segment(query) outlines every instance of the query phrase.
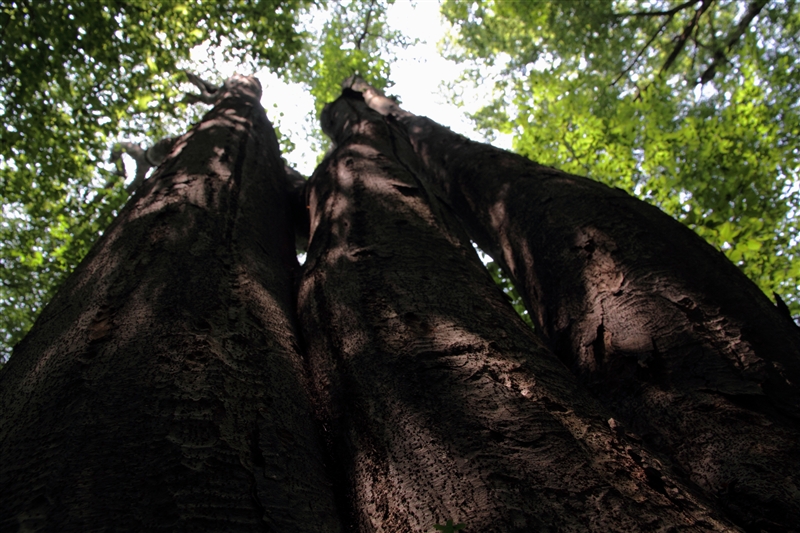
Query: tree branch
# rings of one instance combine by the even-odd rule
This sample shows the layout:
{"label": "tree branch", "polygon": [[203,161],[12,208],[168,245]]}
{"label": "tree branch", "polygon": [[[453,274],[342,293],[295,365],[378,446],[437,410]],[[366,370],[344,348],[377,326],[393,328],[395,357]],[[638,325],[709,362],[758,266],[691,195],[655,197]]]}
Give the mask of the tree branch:
{"label": "tree branch", "polygon": [[616,18],[639,17],[648,17],[669,16],[671,17],[682,10],[687,8],[702,1],[703,0],[690,0],[669,10],[662,11],[640,12],[628,12],[615,14],[611,15]]}
{"label": "tree branch", "polygon": [[611,84],[612,87],[633,68],[637,63],[643,54],[652,43],[663,31],[672,19],[674,17],[674,13],[669,15],[666,21],[662,24],[658,30],[648,41],[642,48],[628,67],[625,68],[619,75]]}
{"label": "tree branch", "polygon": [[659,75],[666,73],[685,47],[686,43],[691,36],[701,16],[710,7],[714,0],[702,0],[701,6],[696,10],[694,15],[691,20],[686,26],[680,36],[677,37],[675,46],[672,52],[667,59],[659,72]]}
{"label": "tree branch", "polygon": [[[119,142],[112,151],[109,161],[116,165],[116,175],[127,178],[124,165],[121,159],[122,153],[126,153],[133,158],[136,164],[136,170],[134,179],[126,189],[129,193],[133,193],[143,182],[151,168],[159,166],[171,152],[179,137],[166,137],[146,149],[137,144],[129,142]],[[231,83],[236,84],[238,78],[236,74],[221,86],[217,86],[188,71],[184,71],[190,83],[196,86],[200,91],[200,95],[187,93],[183,101],[192,104],[201,102],[212,105],[216,104],[217,99],[225,92],[221,89],[226,87],[230,88]]]}
{"label": "tree branch", "polygon": [[201,102],[212,105],[215,104],[216,100],[220,93],[219,87],[208,82],[200,78],[196,75],[188,71],[185,71],[189,82],[196,86],[200,91],[200,95],[187,93],[184,98],[184,102],[191,104]]}
{"label": "tree branch", "polygon": [[724,49],[719,47],[715,52],[710,64],[700,77],[700,83],[704,84],[712,80],[716,73],[716,70],[720,64],[727,59],[727,55],[733,48],[745,33],[752,22],[755,18],[767,4],[769,0],[757,0],[749,5],[747,11],[737,25],[737,27],[726,37]]}
{"label": "tree branch", "polygon": [[357,74],[349,77],[343,81],[342,88],[351,90],[362,93],[365,101],[370,108],[385,116],[393,116],[397,118],[404,116],[413,116],[413,114],[402,109],[395,101],[390,98],[385,96],[382,92],[372,86]]}
{"label": "tree branch", "polygon": [[111,154],[109,161],[115,164],[117,174],[125,179],[127,178],[124,165],[121,160],[122,152],[126,153],[133,158],[136,164],[136,170],[134,179],[126,189],[129,193],[133,193],[141,184],[144,180],[148,172],[151,168],[159,166],[167,157],[176,143],[179,137],[167,137],[157,142],[145,150],[138,144],[127,142],[121,142],[117,144]]}
{"label": "tree branch", "polygon": [[369,34],[369,29],[373,12],[375,5],[375,0],[371,0],[369,10],[367,13],[363,31],[361,35],[357,40],[355,44],[355,49],[361,50],[361,46],[363,41]]}

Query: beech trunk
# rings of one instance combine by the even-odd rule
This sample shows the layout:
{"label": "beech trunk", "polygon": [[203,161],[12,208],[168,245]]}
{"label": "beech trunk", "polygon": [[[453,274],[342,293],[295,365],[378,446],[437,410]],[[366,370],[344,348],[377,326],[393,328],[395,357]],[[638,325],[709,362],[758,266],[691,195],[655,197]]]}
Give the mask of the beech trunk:
{"label": "beech trunk", "polygon": [[[323,126],[338,144],[309,182],[310,240],[299,292],[299,328],[295,306],[295,229],[287,196],[300,182],[288,181],[271,127],[258,103],[261,87],[250,77],[229,81],[216,107],[175,148],[65,284],[0,373],[0,531],[283,531],[426,532],[451,518],[471,532],[592,531],[795,531],[798,511],[798,395],[800,347],[797,331],[743,275],[686,228],[620,192],[467,140],[367,90],[368,104],[351,90],[325,110]],[[467,233],[504,265],[518,284],[547,341],[543,342],[521,322],[476,257]]]}
{"label": "beech trunk", "polygon": [[349,508],[351,530],[362,532],[427,532],[449,519],[466,524],[465,531],[506,533],[540,531],[718,531],[735,529],[663,460],[608,424],[609,415],[579,387],[574,377],[519,318],[487,272],[451,211],[435,197],[404,133],[367,107],[359,93],[347,91],[323,112],[323,128],[337,143],[309,181],[310,243],[299,294],[299,310],[318,407],[330,449],[340,468],[336,482]]}
{"label": "beech trunk", "polygon": [[296,333],[293,273],[297,268],[293,233],[285,196],[287,185],[275,135],[259,103],[261,89],[255,78],[231,78],[215,108],[179,141],[157,173],[143,185],[46,309],[0,374],[0,531],[81,531],[341,531],[317,429],[313,424]]}
{"label": "beech trunk", "polygon": [[433,184],[460,217],[473,240],[503,266],[519,290],[535,322],[557,354],[627,430],[641,436],[647,445],[673,458],[689,478],[726,509],[729,518],[748,531],[797,531],[800,520],[800,332],[737,267],[693,232],[654,207],[601,183],[546,167],[512,153],[466,139],[424,117],[415,117],[361,82],[371,106],[402,125]]}

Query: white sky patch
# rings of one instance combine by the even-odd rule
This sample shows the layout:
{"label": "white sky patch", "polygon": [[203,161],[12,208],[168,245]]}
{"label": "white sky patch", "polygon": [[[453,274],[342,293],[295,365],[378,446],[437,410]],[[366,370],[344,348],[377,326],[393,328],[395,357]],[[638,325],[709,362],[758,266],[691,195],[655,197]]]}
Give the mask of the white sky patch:
{"label": "white sky patch", "polygon": [[[450,30],[449,24],[444,20],[439,11],[439,2],[421,0],[413,3],[408,0],[399,0],[386,11],[390,27],[400,31],[411,39],[419,39],[419,43],[404,50],[397,51],[397,59],[391,66],[394,85],[389,92],[400,98],[404,109],[415,114],[425,116],[471,139],[483,140],[465,114],[478,110],[492,100],[489,90],[466,89],[462,96],[464,107],[456,106],[442,88],[443,84],[457,80],[462,72],[462,67],[440,56],[438,44]],[[498,134],[494,145],[506,149],[511,148],[511,136]]]}
{"label": "white sky patch", "polygon": [[[387,91],[399,97],[403,108],[418,115],[426,116],[456,132],[475,140],[483,140],[466,114],[477,110],[491,101],[490,88],[465,89],[461,97],[465,105],[461,107],[452,102],[442,85],[454,81],[461,75],[462,67],[440,56],[438,44],[449,30],[449,25],[439,13],[439,2],[432,0],[398,0],[388,8],[387,17],[390,27],[400,31],[411,40],[418,39],[418,43],[405,49],[396,50],[396,58],[391,67],[391,78],[396,84]],[[307,136],[311,128],[309,111],[314,108],[313,98],[301,84],[288,84],[266,69],[256,73],[263,86],[263,96],[261,102],[273,124],[297,145],[293,152],[284,155],[289,164],[304,176],[310,176],[316,165],[317,153]],[[218,57],[215,62],[208,54],[213,50],[206,49],[193,54],[192,59],[201,64],[209,64],[213,61],[219,74],[226,77],[232,75],[235,67],[226,64]],[[511,149],[511,135],[498,134],[493,144],[502,148]]]}
{"label": "white sky patch", "polygon": [[308,178],[316,167],[317,153],[307,138],[311,126],[306,122],[310,119],[309,114],[314,108],[314,100],[310,93],[300,84],[286,83],[273,73],[265,70],[256,74],[262,84],[263,93],[261,102],[271,122],[280,129],[282,135],[289,137],[296,146],[295,150],[287,154],[282,154],[290,166]]}

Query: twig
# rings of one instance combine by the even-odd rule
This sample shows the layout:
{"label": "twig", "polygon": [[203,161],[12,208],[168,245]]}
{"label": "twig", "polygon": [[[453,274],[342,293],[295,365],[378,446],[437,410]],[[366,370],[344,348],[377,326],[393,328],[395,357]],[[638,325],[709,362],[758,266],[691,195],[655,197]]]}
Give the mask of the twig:
{"label": "twig", "polygon": [[728,36],[725,40],[727,44],[722,48],[717,49],[710,64],[703,73],[700,78],[700,83],[704,84],[712,80],[716,73],[716,70],[721,62],[726,60],[726,56],[733,48],[745,32],[755,18],[766,5],[769,0],[757,0],[749,5],[747,11],[735,28]]}
{"label": "twig", "polygon": [[691,36],[701,16],[710,6],[715,0],[703,0],[699,9],[696,10],[694,15],[681,34],[677,39],[676,45],[659,72],[659,76],[665,74],[680,54]]}
{"label": "twig", "polygon": [[591,173],[591,168],[587,164],[583,163],[577,155],[571,144],[567,139],[565,133],[562,137],[564,145],[566,146],[568,150],[572,155],[577,163],[581,165],[587,172],[587,174]]}
{"label": "twig", "polygon": [[361,46],[363,41],[369,34],[369,29],[374,8],[375,4],[375,0],[371,0],[369,10],[367,13],[363,31],[361,35],[357,40],[355,44],[355,50],[361,50]]}
{"label": "twig", "polygon": [[151,168],[159,166],[166,158],[172,150],[179,137],[167,137],[157,142],[145,150],[138,144],[127,142],[121,142],[117,144],[111,154],[109,161],[116,165],[116,173],[121,177],[126,178],[125,168],[121,158],[122,152],[126,153],[133,158],[136,164],[136,171],[134,179],[126,189],[129,193],[133,193],[141,184],[144,180],[148,172]]}
{"label": "twig", "polygon": [[648,41],[642,48],[638,53],[630,65],[622,71],[619,75],[610,85],[613,86],[634,67],[643,54],[652,43],[663,31],[672,19],[674,17],[674,13],[670,14],[666,21],[662,24],[658,30]]}
{"label": "twig", "polygon": [[700,2],[701,0],[690,0],[669,10],[662,11],[640,12],[630,12],[614,14],[612,16],[616,18],[639,17],[673,16],[680,11]]}
{"label": "twig", "polygon": [[201,102],[213,105],[216,101],[220,93],[219,87],[208,82],[200,78],[196,75],[188,71],[184,71],[190,83],[196,86],[200,91],[200,95],[188,93],[184,96],[184,101],[190,104]]}

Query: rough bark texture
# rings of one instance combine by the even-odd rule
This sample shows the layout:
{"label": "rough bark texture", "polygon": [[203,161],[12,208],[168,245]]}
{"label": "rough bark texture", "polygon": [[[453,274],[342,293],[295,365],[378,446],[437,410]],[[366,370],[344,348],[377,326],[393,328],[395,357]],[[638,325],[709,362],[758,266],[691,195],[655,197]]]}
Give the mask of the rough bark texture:
{"label": "rough bark texture", "polygon": [[687,228],[656,209],[617,189],[537,164],[514,154],[466,139],[428,119],[402,111],[392,102],[364,86],[371,106],[401,123],[435,184],[465,224],[471,237],[506,269],[525,298],[529,310],[559,356],[628,429],[642,436],[646,443],[674,458],[693,481],[724,505],[731,519],[750,531],[797,531],[800,523],[800,449],[800,336],[798,328],[772,305],[765,295],[722,255]]}
{"label": "rough bark texture", "polygon": [[169,158],[143,186],[52,301],[0,374],[0,531],[77,531],[340,531],[305,385],[295,330],[293,276],[296,267],[294,236],[285,202],[286,178],[274,134],[258,101],[261,89],[255,79],[238,77],[227,83],[217,106],[196,127],[180,139]]}
{"label": "rough bark texture", "polygon": [[359,532],[428,532],[450,518],[468,525],[464,531],[508,533],[539,531],[715,531],[735,529],[716,515],[671,468],[607,421],[609,417],[577,384],[573,375],[524,325],[484,269],[456,218],[432,194],[404,133],[367,108],[359,94],[347,91],[323,113],[323,127],[338,144],[308,182],[312,235],[299,293],[299,309],[319,411],[333,456],[339,461],[342,499],[351,504],[349,528]]}

